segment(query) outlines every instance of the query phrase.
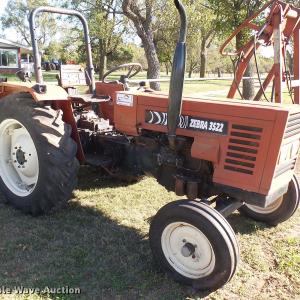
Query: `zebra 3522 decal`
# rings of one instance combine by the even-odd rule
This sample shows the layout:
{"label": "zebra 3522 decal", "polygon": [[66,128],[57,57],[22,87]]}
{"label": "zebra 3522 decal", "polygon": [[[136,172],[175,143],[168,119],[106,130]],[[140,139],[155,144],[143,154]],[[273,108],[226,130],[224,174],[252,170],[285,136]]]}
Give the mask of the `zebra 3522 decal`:
{"label": "zebra 3522 decal", "polygon": [[[228,122],[224,121],[207,119],[198,117],[188,116],[181,115],[179,123],[177,128],[191,130],[208,132],[216,134],[224,135],[228,135]],[[168,114],[164,112],[146,111],[145,119],[146,123],[156,125],[167,126],[167,122]]]}

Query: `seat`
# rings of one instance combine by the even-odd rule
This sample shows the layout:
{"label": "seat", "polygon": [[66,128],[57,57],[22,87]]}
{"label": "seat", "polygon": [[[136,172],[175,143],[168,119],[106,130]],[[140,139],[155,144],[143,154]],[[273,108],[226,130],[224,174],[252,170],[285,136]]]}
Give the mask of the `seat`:
{"label": "seat", "polygon": [[80,86],[85,86],[90,84],[87,81],[87,77],[88,77],[83,67],[79,65],[61,65],[60,70],[59,81],[59,85],[65,88]]}
{"label": "seat", "polygon": [[62,87],[68,92],[70,99],[86,103],[99,103],[106,102],[111,100],[110,96],[104,96],[106,95],[101,96],[90,94],[80,94],[77,88],[79,86],[89,86],[91,81],[88,74],[81,65],[61,65],[60,69],[60,73],[58,77],[58,84]]}

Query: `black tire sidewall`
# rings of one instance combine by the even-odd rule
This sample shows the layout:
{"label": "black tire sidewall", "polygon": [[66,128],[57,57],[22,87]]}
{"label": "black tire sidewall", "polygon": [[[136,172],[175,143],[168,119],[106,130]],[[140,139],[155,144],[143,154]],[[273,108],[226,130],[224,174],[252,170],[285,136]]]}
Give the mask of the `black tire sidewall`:
{"label": "black tire sidewall", "polygon": [[296,211],[299,205],[299,184],[297,178],[294,176],[289,185],[287,193],[283,196],[283,200],[281,204],[276,211],[267,214],[259,213],[254,211],[249,207],[245,205],[241,208],[241,212],[255,220],[259,221],[264,222],[272,226],[275,226],[291,218]]}
{"label": "black tire sidewall", "polygon": [[49,106],[44,106],[37,103],[33,100],[31,95],[26,93],[8,95],[0,101],[0,124],[5,120],[12,119],[16,120],[24,126],[31,136],[37,152],[39,165],[39,172],[37,182],[35,188],[29,195],[22,197],[15,194],[9,189],[0,177],[0,188],[4,194],[4,201],[25,213],[29,213],[35,216],[50,212],[53,207],[60,206],[71,198],[74,189],[77,183],[77,173],[79,168],[79,164],[76,158],[77,145],[71,137],[71,127],[62,120],[62,111],[59,110],[55,111]]}
{"label": "black tire sidewall", "polygon": [[31,119],[33,117],[25,113],[21,113],[18,109],[13,110],[6,106],[5,112],[0,110],[0,124],[7,119],[13,119],[21,123],[26,129],[29,133],[32,139],[37,151],[39,167],[39,171],[38,180],[35,188],[29,196],[21,197],[16,195],[8,188],[0,176],[0,184],[1,188],[5,190],[5,195],[9,198],[8,200],[15,206],[23,209],[27,207],[29,213],[32,204],[39,200],[39,196],[44,189],[49,177],[49,172],[47,172],[48,167],[49,169],[47,154],[45,151],[45,145],[46,141],[45,138],[41,137],[40,133],[37,129],[36,123],[33,123]]}
{"label": "black tire sidewall", "polygon": [[[232,276],[232,255],[228,247],[231,243],[229,238],[224,236],[209,220],[203,217],[203,219],[196,211],[180,206],[182,207],[171,207],[159,212],[155,221],[154,219],[150,229],[150,242],[152,251],[155,255],[154,256],[157,264],[175,280],[204,290],[214,290],[219,288],[225,284]],[[215,256],[215,267],[211,274],[205,277],[197,279],[188,278],[178,273],[167,260],[164,255],[161,243],[161,237],[164,229],[170,224],[176,222],[184,222],[192,225],[199,229],[209,240],[213,249]]]}

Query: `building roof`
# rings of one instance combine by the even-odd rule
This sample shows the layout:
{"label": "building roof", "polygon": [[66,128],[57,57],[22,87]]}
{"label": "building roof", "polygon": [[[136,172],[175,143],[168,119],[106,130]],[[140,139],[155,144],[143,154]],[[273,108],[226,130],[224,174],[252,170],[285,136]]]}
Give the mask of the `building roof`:
{"label": "building roof", "polygon": [[22,54],[32,53],[32,47],[29,47],[16,42],[12,42],[12,41],[0,38],[0,48],[20,48]]}

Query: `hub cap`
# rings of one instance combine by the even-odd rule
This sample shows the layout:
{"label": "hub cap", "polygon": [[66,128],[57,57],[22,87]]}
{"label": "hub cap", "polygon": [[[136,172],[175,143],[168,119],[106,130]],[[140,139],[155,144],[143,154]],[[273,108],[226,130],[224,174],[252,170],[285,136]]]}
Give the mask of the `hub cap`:
{"label": "hub cap", "polygon": [[205,277],[211,274],[215,267],[215,255],[212,247],[206,236],[197,228],[188,223],[180,222],[176,222],[168,225],[163,231],[161,239],[162,249],[166,258],[169,263],[177,272],[186,277],[193,279],[197,279]]}
{"label": "hub cap", "polygon": [[17,196],[24,197],[32,193],[37,183],[39,171],[38,155],[33,141],[27,129],[19,122],[13,119],[7,119],[0,124],[0,173],[3,181],[9,190]]}
{"label": "hub cap", "polygon": [[282,196],[278,198],[278,199],[273,202],[268,206],[264,208],[252,205],[250,205],[246,204],[246,206],[252,211],[261,214],[269,214],[275,212],[281,205],[283,201],[283,196]]}

